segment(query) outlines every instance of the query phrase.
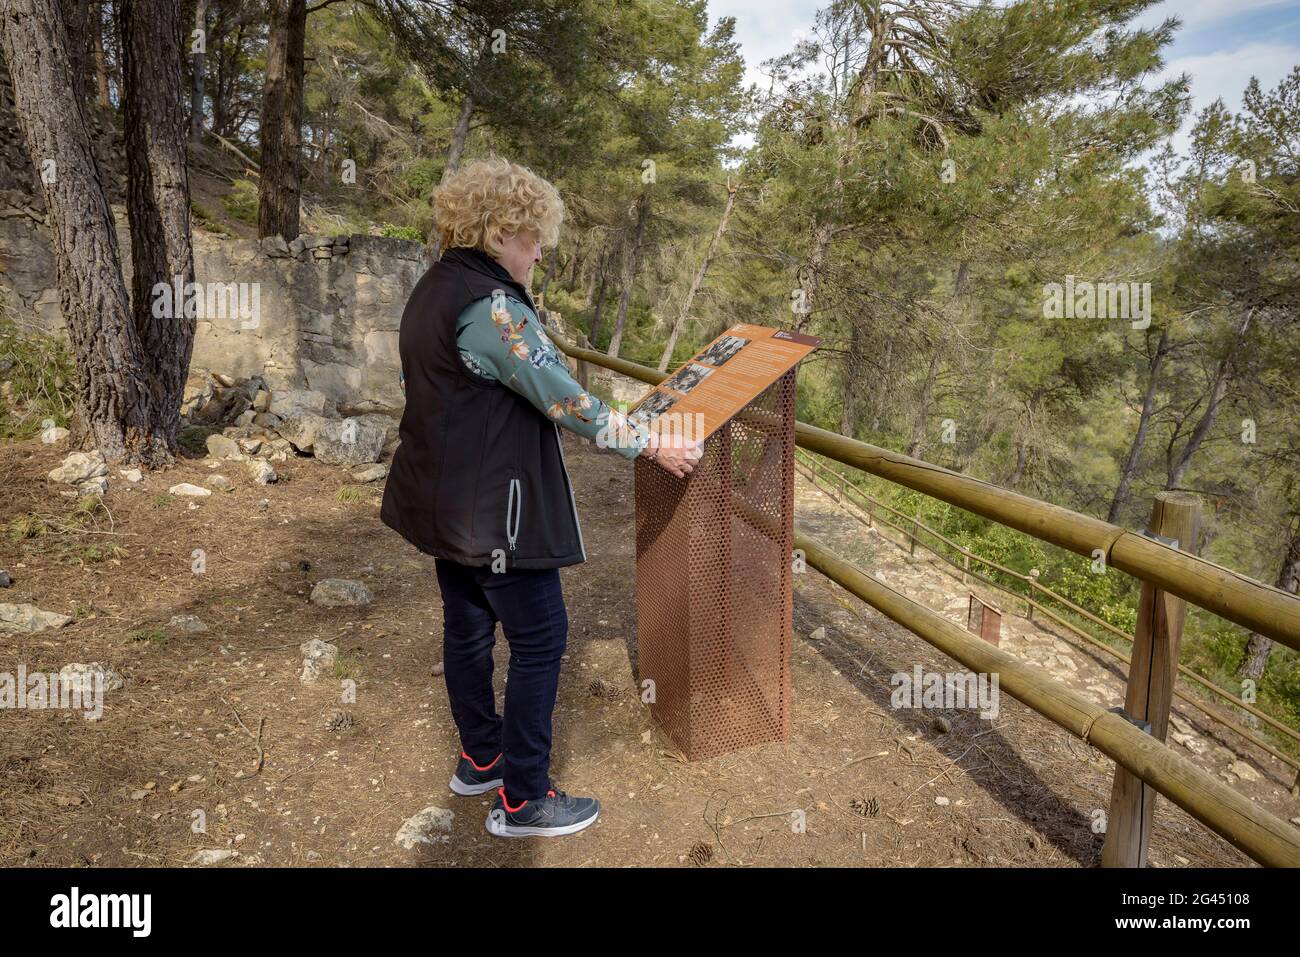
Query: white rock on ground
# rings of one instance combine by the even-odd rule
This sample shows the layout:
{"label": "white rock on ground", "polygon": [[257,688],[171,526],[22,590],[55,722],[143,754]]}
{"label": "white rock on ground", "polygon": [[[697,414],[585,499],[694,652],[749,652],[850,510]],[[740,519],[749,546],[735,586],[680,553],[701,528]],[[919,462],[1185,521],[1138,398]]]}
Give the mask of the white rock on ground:
{"label": "white rock on ground", "polygon": [[1248,763],[1241,761],[1236,761],[1229,765],[1228,771],[1243,779],[1251,781],[1256,781],[1260,780],[1260,774]]}
{"label": "white rock on ground", "polygon": [[262,485],[271,484],[277,482],[278,476],[274,469],[268,462],[261,460],[251,460],[247,462],[247,468],[255,482]]}
{"label": "white rock on ground", "polygon": [[317,413],[307,412],[284,415],[283,420],[277,430],[282,438],[286,439],[293,447],[302,452],[311,452],[319,432],[332,421]]}
{"label": "white rock on ground", "polygon": [[169,626],[185,632],[192,633],[206,632],[209,628],[201,619],[193,615],[179,615],[171,618],[169,622]]}
{"label": "white rock on ground", "polygon": [[301,671],[298,678],[304,683],[314,683],[322,677],[332,673],[337,657],[337,646],[318,639],[312,639],[300,645],[300,650],[304,655]]}
{"label": "white rock on ground", "polygon": [[131,469],[120,470],[120,475],[132,484],[142,481],[143,475],[140,469],[136,468],[129,468]]}
{"label": "white rock on ground", "polygon": [[324,579],[314,586],[309,599],[314,604],[330,607],[365,605],[370,604],[373,599],[372,593],[364,584],[353,580],[341,579]]}
{"label": "white rock on ground", "polygon": [[191,857],[190,863],[205,866],[215,865],[227,862],[239,856],[239,851],[232,849],[207,849],[198,851]]}
{"label": "white rock on ground", "polygon": [[109,665],[102,662],[92,662],[88,663],[70,663],[59,670],[60,682],[78,689],[83,696],[94,692],[94,676],[97,672],[101,677],[103,691],[121,690],[125,683],[123,677]]}
{"label": "white rock on ground", "polygon": [[77,491],[80,496],[99,495],[105,494],[108,490],[109,486],[108,479],[103,476],[99,476],[77,484]]}
{"label": "white rock on ground", "polygon": [[169,494],[179,496],[202,497],[211,496],[211,490],[188,483],[181,483],[174,485],[168,489]]}
{"label": "white rock on ground", "polygon": [[233,439],[219,433],[215,433],[208,436],[205,443],[208,454],[215,458],[231,458],[239,455],[240,451],[237,442]]}
{"label": "white rock on ground", "polygon": [[50,481],[75,485],[107,474],[108,470],[104,457],[99,450],[88,452],[74,452],[65,457],[61,465],[49,472],[48,477]]}
{"label": "white rock on ground", "polygon": [[315,437],[312,451],[314,456],[323,463],[350,466],[374,462],[378,459],[383,449],[387,432],[384,425],[367,417],[355,417],[327,423],[319,429]]}
{"label": "white rock on ground", "polygon": [[350,473],[350,477],[355,481],[361,483],[366,483],[376,481],[385,478],[388,473],[388,466],[380,463],[363,465],[355,469]]}
{"label": "white rock on ground", "polygon": [[449,842],[455,815],[453,811],[435,806],[429,806],[405,821],[401,826],[395,838],[395,843],[408,850],[412,849],[418,844],[433,844]]}
{"label": "white rock on ground", "polygon": [[70,616],[41,610],[35,605],[24,603],[0,603],[0,632],[19,633],[35,633],[50,628],[61,628],[73,620]]}

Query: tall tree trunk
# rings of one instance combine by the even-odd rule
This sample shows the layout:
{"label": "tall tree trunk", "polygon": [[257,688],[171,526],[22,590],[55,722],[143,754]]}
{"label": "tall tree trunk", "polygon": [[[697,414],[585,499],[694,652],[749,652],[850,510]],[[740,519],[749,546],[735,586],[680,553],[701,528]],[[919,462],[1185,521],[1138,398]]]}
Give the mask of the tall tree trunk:
{"label": "tall tree trunk", "polygon": [[142,350],[132,326],[130,304],[122,274],[113,216],[91,147],[89,132],[81,102],[76,98],[68,52],[68,35],[56,0],[7,0],[0,12],[0,45],[11,72],[15,111],[33,165],[40,169],[51,159],[57,164],[42,181],[56,261],[60,303],[77,369],[76,405],[81,424],[108,461],[141,461],[148,465],[167,457],[166,443],[155,432],[149,391],[145,385]]}
{"label": "tall tree trunk", "polygon": [[90,60],[91,7],[87,0],[60,0],[59,5],[62,11],[68,39],[68,57],[72,75],[73,90],[79,104],[87,102],[89,85]]}
{"label": "tall tree trunk", "polygon": [[595,300],[597,284],[604,278],[609,253],[607,248],[602,247],[600,254],[597,258],[597,268],[590,274],[585,294],[585,302],[588,309]]}
{"label": "tall tree trunk", "polygon": [[1168,469],[1166,489],[1175,489],[1179,487],[1192,459],[1203,443],[1216,421],[1218,412],[1232,380],[1232,366],[1238,346],[1247,332],[1254,314],[1254,310],[1248,310],[1238,323],[1233,337],[1226,353],[1217,364],[1206,408],[1176,461],[1172,461]]}
{"label": "tall tree trunk", "polygon": [[645,235],[650,213],[650,200],[648,192],[642,191],[637,203],[638,207],[637,220],[630,248],[626,251],[624,259],[625,267],[622,279],[622,287],[617,317],[608,352],[610,357],[617,357],[621,346],[621,341],[641,259]]}
{"label": "tall tree trunk", "polygon": [[558,254],[559,250],[558,245],[551,250],[549,257],[548,263],[540,288],[539,296],[544,300],[549,286],[557,270],[558,258]]}
{"label": "tall tree trunk", "polygon": [[824,222],[814,226],[812,246],[807,263],[800,271],[798,276],[802,293],[802,308],[795,323],[796,329],[801,331],[806,328],[811,321],[818,302],[823,276],[835,227],[830,223]]}
{"label": "tall tree trunk", "polygon": [[[1300,583],[1300,518],[1292,522],[1286,550],[1275,584],[1278,588],[1289,594],[1296,594]],[[1245,657],[1236,673],[1238,678],[1249,678],[1258,681],[1264,674],[1275,643],[1272,639],[1257,633],[1252,633],[1247,644]]]}
{"label": "tall tree trunk", "polygon": [[112,109],[108,71],[103,42],[103,3],[98,3],[92,17],[91,37],[94,63],[97,85],[97,96],[99,105],[105,109]]}
{"label": "tall tree trunk", "polygon": [[270,0],[270,29],[267,47],[265,81],[260,119],[260,139],[262,151],[259,192],[258,233],[260,238],[279,235],[288,242],[300,234],[301,176],[301,133],[303,110],[305,51],[306,0]]}
{"label": "tall tree trunk", "polygon": [[727,199],[721,217],[670,332],[668,340],[658,366],[659,371],[666,371],[670,362],[682,328],[689,314],[695,295],[702,284],[722,238],[726,231],[734,206],[739,187],[733,187],[729,185]]}
{"label": "tall tree trunk", "polygon": [[1169,350],[1169,332],[1167,324],[1163,329],[1157,346],[1148,367],[1148,379],[1137,429],[1121,470],[1120,479],[1108,511],[1107,521],[1113,524],[1117,522],[1121,512],[1129,497],[1133,480],[1136,474],[1141,453],[1148,435],[1151,418],[1153,413],[1161,366]]}
{"label": "tall tree trunk", "polygon": [[920,457],[926,445],[926,429],[935,386],[941,362],[942,349],[932,344],[933,351],[924,382],[906,454],[913,457]]}
{"label": "tall tree trunk", "polygon": [[207,36],[206,23],[208,0],[196,0],[194,23],[194,31],[200,35],[193,39],[192,78],[190,97],[190,120],[189,137],[191,142],[197,143],[201,142],[203,131],[205,88],[205,59]]}
{"label": "tall tree trunk", "polygon": [[172,309],[155,316],[156,287],[185,289],[194,279],[185,129],[182,107],[181,28],[179,0],[120,0],[124,98],[124,136],[128,174],[127,200],[132,252],[132,301],[135,330],[142,347],[148,386],[153,398],[156,427],[169,449],[175,448],[184,388],[193,346],[196,317],[172,296]]}
{"label": "tall tree trunk", "polygon": [[[472,96],[465,94],[460,111],[454,127],[445,165],[439,183],[445,183],[459,168],[467,139],[470,123],[475,105]],[[435,222],[428,243],[430,257],[434,262],[440,258],[442,250],[440,233]]]}
{"label": "tall tree trunk", "polygon": [[1028,450],[1026,437],[1022,435],[1017,438],[1017,458],[1015,466],[1004,484],[1009,489],[1017,489],[1023,477],[1027,464]]}
{"label": "tall tree trunk", "polygon": [[855,315],[850,322],[849,345],[844,357],[844,367],[841,394],[841,416],[839,424],[839,433],[851,438],[856,438],[857,413],[859,404],[864,336],[861,321]]}
{"label": "tall tree trunk", "polygon": [[605,303],[608,278],[608,253],[603,253],[600,262],[598,288],[595,294],[595,310],[591,324],[589,340],[593,349],[599,349],[598,334],[601,323],[603,310]]}

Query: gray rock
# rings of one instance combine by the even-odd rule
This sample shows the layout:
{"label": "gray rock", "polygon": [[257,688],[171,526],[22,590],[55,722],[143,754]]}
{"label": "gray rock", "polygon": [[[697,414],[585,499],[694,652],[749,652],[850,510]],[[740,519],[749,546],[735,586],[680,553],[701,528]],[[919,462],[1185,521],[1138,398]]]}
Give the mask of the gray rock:
{"label": "gray rock", "polygon": [[262,239],[260,243],[262,249],[265,254],[272,258],[288,258],[290,254],[289,246],[281,236],[277,235],[268,237]]}
{"label": "gray rock", "polygon": [[449,842],[455,815],[453,811],[435,806],[429,806],[417,813],[402,824],[395,838],[395,843],[408,850],[412,849],[418,844],[444,844]]}
{"label": "gray rock", "polygon": [[0,588],[6,588],[12,586],[12,579],[8,572],[0,569]]}
{"label": "gray rock", "polygon": [[330,421],[319,430],[315,438],[312,451],[318,460],[327,464],[350,466],[375,462],[382,451],[386,433],[383,426],[373,421],[368,421],[369,417],[359,417],[335,421]]}
{"label": "gray rock", "polygon": [[240,455],[239,446],[235,440],[225,435],[215,433],[208,436],[205,444],[209,455],[215,458],[231,458]]}
{"label": "gray rock", "polygon": [[373,598],[372,594],[365,584],[353,580],[341,579],[323,579],[314,586],[309,599],[314,604],[330,607],[358,606],[371,604]]}
{"label": "gray rock", "polygon": [[280,416],[269,412],[260,412],[253,418],[253,424],[260,427],[277,430],[283,421]]}
{"label": "gray rock", "polygon": [[69,430],[58,426],[45,429],[41,432],[41,439],[44,444],[56,444],[68,438],[70,434]]}
{"label": "gray rock", "polygon": [[273,467],[267,462],[263,460],[249,460],[246,466],[255,482],[264,485],[278,482],[278,476]]}
{"label": "gray rock", "polygon": [[333,415],[333,404],[324,393],[312,390],[290,389],[273,391],[266,410],[282,417],[308,412],[320,415]]}
{"label": "gray rock", "polygon": [[259,437],[254,436],[238,439],[238,445],[242,452],[251,455],[257,454],[261,449],[264,441]]}
{"label": "gray rock", "polygon": [[189,633],[198,633],[208,631],[208,626],[199,617],[192,615],[179,615],[171,618],[169,622],[170,627]]}
{"label": "gray rock", "polygon": [[80,496],[101,495],[105,494],[108,490],[109,486],[108,479],[103,476],[99,476],[90,479],[78,484],[77,491]]}
{"label": "gray rock", "polygon": [[304,656],[299,677],[302,683],[315,683],[322,677],[326,677],[332,674],[337,658],[337,646],[318,639],[312,639],[301,644],[300,649]]}
{"label": "gray rock", "polygon": [[120,475],[130,483],[134,484],[142,481],[143,475],[140,469],[136,468],[129,468],[131,469],[120,470]]}
{"label": "gray rock", "polygon": [[59,670],[60,683],[76,690],[83,696],[94,693],[97,674],[103,691],[114,691],[124,687],[125,682],[122,676],[108,664],[97,662],[69,664]]}
{"label": "gray rock", "polygon": [[247,427],[253,424],[256,414],[251,408],[246,410],[236,417],[235,424],[240,427]]}
{"label": "gray rock", "polygon": [[350,473],[350,477],[355,481],[359,483],[366,483],[376,481],[385,478],[388,473],[388,466],[383,464],[375,463],[377,464],[364,465],[354,470]]}
{"label": "gray rock", "polygon": [[169,494],[177,496],[200,497],[206,497],[211,495],[211,491],[206,488],[188,483],[180,483],[170,487],[168,490]]}
{"label": "gray rock", "polygon": [[107,475],[108,469],[103,456],[99,451],[70,453],[59,466],[48,473],[49,481],[77,485],[90,479]]}
{"label": "gray rock", "polygon": [[219,474],[213,474],[209,480],[209,484],[215,489],[219,491],[226,492],[233,490],[234,486],[233,482],[226,476]]}
{"label": "gray rock", "polygon": [[195,852],[189,863],[204,866],[210,866],[225,863],[239,857],[239,852],[234,849],[206,849]]}
{"label": "gray rock", "polygon": [[72,617],[42,610],[35,605],[24,603],[0,603],[0,632],[19,633],[36,633],[47,629],[62,627],[72,621]]}
{"label": "gray rock", "polygon": [[270,411],[271,393],[264,389],[259,389],[255,394],[253,399],[252,406],[253,410],[257,413],[264,413]]}
{"label": "gray rock", "polygon": [[303,241],[304,248],[312,249],[331,246],[335,243],[333,237],[319,235],[305,234],[300,237]]}
{"label": "gray rock", "polygon": [[283,421],[277,431],[297,449],[304,452],[312,452],[319,433],[332,421],[319,414],[310,412],[303,412],[285,416]]}

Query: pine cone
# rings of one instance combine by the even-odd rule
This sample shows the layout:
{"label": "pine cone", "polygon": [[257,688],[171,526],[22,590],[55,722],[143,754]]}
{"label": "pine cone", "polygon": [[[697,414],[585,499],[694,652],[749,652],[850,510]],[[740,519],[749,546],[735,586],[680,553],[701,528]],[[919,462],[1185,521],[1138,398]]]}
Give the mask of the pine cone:
{"label": "pine cone", "polygon": [[709,863],[713,857],[713,849],[712,845],[706,842],[697,842],[691,848],[687,855],[688,862],[693,866],[703,866]]}
{"label": "pine cone", "polygon": [[335,710],[327,716],[325,724],[326,730],[336,732],[346,730],[352,727],[353,723],[353,718],[350,713],[339,710]]}

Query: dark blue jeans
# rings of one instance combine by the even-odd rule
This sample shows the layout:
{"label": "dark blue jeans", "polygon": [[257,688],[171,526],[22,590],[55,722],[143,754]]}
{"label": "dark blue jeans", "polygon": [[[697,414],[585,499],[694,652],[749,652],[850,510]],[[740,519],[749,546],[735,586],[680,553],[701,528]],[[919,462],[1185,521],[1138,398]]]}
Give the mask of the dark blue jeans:
{"label": "dark blue jeans", "polygon": [[[561,661],[566,645],[568,623],[558,569],[492,572],[490,566],[472,567],[437,558],[436,565],[444,612],[444,672],[452,712],[464,751],[476,764],[484,765],[505,754],[504,787],[511,802],[542,798],[550,788],[549,762],[552,740],[552,714],[556,700]],[[503,717],[497,715],[492,682],[495,626],[499,620],[510,650]]]}

